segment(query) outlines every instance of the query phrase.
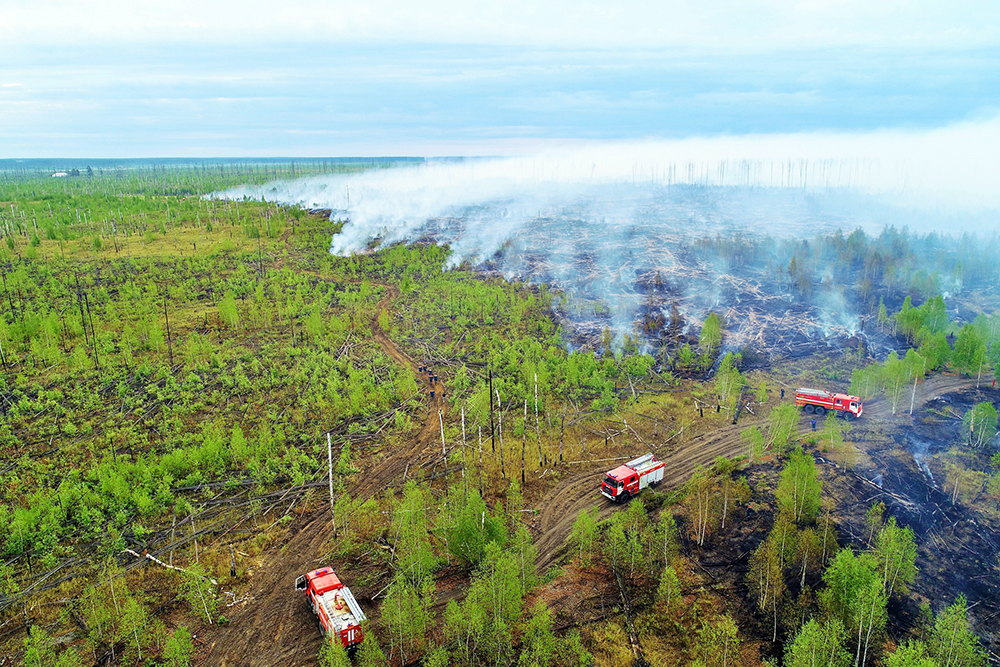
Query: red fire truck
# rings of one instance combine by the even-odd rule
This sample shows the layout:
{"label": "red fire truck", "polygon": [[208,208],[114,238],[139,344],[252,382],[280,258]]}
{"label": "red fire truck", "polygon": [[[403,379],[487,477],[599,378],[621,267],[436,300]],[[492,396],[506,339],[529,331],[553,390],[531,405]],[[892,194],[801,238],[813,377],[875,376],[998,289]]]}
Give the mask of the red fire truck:
{"label": "red fire truck", "polygon": [[665,464],[655,458],[651,452],[606,473],[601,485],[601,494],[613,501],[618,503],[627,501],[647,486],[654,487],[663,479]]}
{"label": "red fire truck", "polygon": [[832,412],[849,420],[859,418],[863,410],[863,404],[860,397],[830,392],[825,390],[805,388],[798,388],[795,394],[795,404],[802,407],[805,412],[822,415],[828,412]]}
{"label": "red fire truck", "polygon": [[321,568],[296,578],[295,589],[304,591],[310,607],[317,616],[320,627],[324,635],[331,641],[339,641],[345,648],[354,648],[361,643],[363,636],[361,624],[366,618],[350,589],[341,582],[339,578],[331,568]]}

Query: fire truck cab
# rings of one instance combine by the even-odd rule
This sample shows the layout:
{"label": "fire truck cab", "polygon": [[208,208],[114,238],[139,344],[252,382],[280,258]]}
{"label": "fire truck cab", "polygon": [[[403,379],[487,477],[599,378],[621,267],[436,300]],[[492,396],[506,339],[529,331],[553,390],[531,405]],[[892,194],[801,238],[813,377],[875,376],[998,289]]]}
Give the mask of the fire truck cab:
{"label": "fire truck cab", "polygon": [[354,648],[361,643],[363,636],[361,625],[366,617],[349,588],[343,584],[331,568],[322,568],[298,577],[295,583],[295,589],[305,592],[308,605],[317,616],[322,633],[331,641],[338,641],[346,648]]}
{"label": "fire truck cab", "polygon": [[601,494],[613,501],[619,503],[629,500],[640,491],[648,486],[656,486],[663,478],[665,464],[655,458],[653,454],[649,453],[614,469],[606,473],[601,485]]}
{"label": "fire truck cab", "polygon": [[798,388],[795,394],[795,404],[809,414],[823,415],[829,411],[848,420],[859,418],[863,412],[863,401],[857,396],[835,393],[820,389]]}

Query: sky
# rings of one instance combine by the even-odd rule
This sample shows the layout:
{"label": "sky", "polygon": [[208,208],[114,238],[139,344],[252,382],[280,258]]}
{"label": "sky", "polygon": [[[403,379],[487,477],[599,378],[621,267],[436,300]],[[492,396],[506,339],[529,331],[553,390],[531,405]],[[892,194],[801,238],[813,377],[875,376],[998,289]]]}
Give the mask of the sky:
{"label": "sky", "polygon": [[1000,2],[834,0],[549,2],[432,0],[419,3],[385,0],[352,3],[291,0],[281,2],[0,0],[0,157],[145,157],[415,155],[519,155],[595,143],[801,133],[919,132],[995,121],[1000,113]]}

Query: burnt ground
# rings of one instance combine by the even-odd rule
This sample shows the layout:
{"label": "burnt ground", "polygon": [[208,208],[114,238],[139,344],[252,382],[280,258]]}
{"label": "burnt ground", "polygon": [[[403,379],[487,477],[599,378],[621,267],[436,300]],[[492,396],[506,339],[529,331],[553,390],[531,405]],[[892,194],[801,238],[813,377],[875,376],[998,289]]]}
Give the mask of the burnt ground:
{"label": "burnt ground", "polygon": [[[970,618],[994,664],[1000,663],[1000,519],[981,496],[967,504],[960,500],[954,505],[942,457],[961,441],[960,416],[975,403],[986,400],[1000,403],[1000,392],[989,388],[975,390],[975,381],[938,375],[927,383],[924,402],[918,401],[914,414],[887,415],[882,405],[857,423],[851,435],[860,449],[857,464],[846,470],[839,464],[823,458],[824,468],[841,473],[827,475],[826,487],[837,499],[841,536],[861,546],[865,539],[865,510],[878,501],[886,504],[886,517],[895,516],[899,524],[913,529],[918,547],[917,574],[910,598],[890,602],[890,634],[900,639],[917,621],[919,603],[927,602],[935,612],[952,603],[959,593],[968,597]],[[981,452],[979,464],[985,466],[987,455]]]}
{"label": "burnt ground", "polygon": [[[937,396],[964,395],[975,382],[940,374],[918,386],[915,416],[890,415],[885,400],[871,401],[851,435],[861,453],[851,470],[821,457],[828,491],[837,498],[841,538],[858,541],[863,533],[865,509],[881,499],[903,525],[912,525],[920,545],[919,572],[914,599],[892,609],[896,634],[913,624],[919,599],[928,599],[936,610],[951,602],[960,591],[968,595],[976,628],[993,654],[998,653],[996,623],[997,606],[996,545],[988,518],[962,505],[951,506],[946,494],[927,479],[904,444],[914,434],[945,447],[951,426],[939,414]],[[285,538],[262,554],[242,604],[226,610],[230,624],[199,629],[198,665],[314,665],[321,639],[310,611],[291,586],[295,576],[316,566],[329,548],[332,532],[325,507],[302,513],[288,525]],[[602,519],[619,509],[599,496],[594,479],[607,467],[602,462],[555,469],[545,480],[531,480],[524,490],[526,505],[539,511],[528,519],[538,551],[540,573],[564,559],[566,539],[579,512],[597,504]],[[744,580],[749,554],[769,530],[773,517],[761,512],[735,526],[728,538],[714,540],[693,559],[689,580],[745,603],[732,610],[744,631],[760,644],[771,635],[766,620],[751,612]],[[422,426],[404,446],[383,453],[383,459],[361,476],[351,492],[353,497],[369,497],[395,484],[435,457],[438,427],[436,411],[447,407],[440,399],[429,406]],[[748,425],[742,419],[740,425],[725,425],[701,435],[653,448],[668,465],[663,487],[667,491],[683,486],[697,465],[709,464],[716,456],[734,457],[745,450],[739,434]],[[377,624],[379,597],[388,575],[380,565],[358,562],[340,569],[366,611]],[[439,617],[448,601],[462,599],[468,586],[468,572],[450,567],[438,573],[436,611]],[[552,602],[554,610],[570,605],[556,622],[563,626],[582,622],[595,603],[594,592],[581,596],[568,588]],[[379,329],[377,320],[372,322],[373,336],[394,360],[415,368],[417,364]],[[593,592],[599,572],[579,573]],[[809,435],[809,422],[803,417],[799,425],[799,436]],[[390,287],[380,307],[388,307],[396,292]],[[766,471],[749,470],[766,482]],[[881,474],[882,488],[870,483]],[[759,505],[765,507],[768,500],[760,494]]]}
{"label": "burnt ground", "polygon": [[[887,505],[885,516],[913,529],[918,547],[917,575],[909,596],[895,595],[889,606],[888,639],[895,644],[911,636],[920,623],[920,604],[927,603],[936,612],[951,604],[960,593],[968,597],[970,618],[993,664],[1000,664],[1000,519],[990,508],[951,502],[950,489],[936,485],[913,456],[913,437],[935,443],[927,454],[926,466],[940,483],[945,473],[939,456],[960,439],[958,416],[978,401],[1000,399],[1000,392],[975,389],[975,380],[938,374],[917,387],[914,415],[892,413],[884,398],[868,402],[863,420],[854,422],[849,436],[855,446],[835,453],[820,444],[806,447],[816,457],[826,497],[834,502],[834,523],[841,544],[866,549],[865,512],[879,500]],[[779,657],[784,634],[779,624],[778,645],[771,645],[772,618],[755,610],[745,579],[750,555],[771,530],[776,512],[773,494],[780,468],[771,458],[743,470],[754,491],[751,512],[738,508],[725,532],[716,533],[700,548],[687,539],[684,509],[679,509],[678,519],[683,539],[685,599],[691,603],[699,592],[710,591],[725,597],[749,647],[762,657]],[[568,556],[564,544],[573,520],[581,510],[597,505],[604,519],[619,508],[597,496],[589,482],[596,473],[589,470],[566,476],[538,502],[543,508],[537,529],[542,565],[556,564]],[[562,576],[536,593],[552,609],[559,627],[586,625],[601,621],[610,614],[603,601],[617,597],[610,576],[598,566],[582,568],[577,561],[569,561]],[[689,477],[695,460],[704,462],[719,454],[730,456],[741,453],[733,438],[742,427],[724,428],[664,455],[671,473],[666,488],[676,487]],[[778,613],[785,618],[803,613],[791,601]],[[800,439],[813,435],[804,416],[799,425]],[[821,572],[809,572],[805,581],[814,588],[820,583]],[[792,600],[799,596],[798,582],[788,582]]]}
{"label": "burnt ground", "polygon": [[[948,494],[928,479],[906,445],[915,435],[937,443],[942,450],[957,438],[957,421],[941,417],[940,405],[952,405],[958,413],[980,399],[971,380],[939,374],[918,387],[915,415],[891,415],[885,400],[871,401],[848,437],[857,442],[857,456],[847,467],[842,456],[814,449],[825,484],[824,494],[835,499],[841,541],[863,548],[865,510],[880,500],[901,525],[913,527],[919,547],[918,574],[911,597],[890,603],[890,639],[902,640],[917,621],[919,604],[927,600],[936,611],[951,603],[959,592],[967,595],[975,628],[994,657],[999,651],[1000,578],[996,567],[1000,540],[996,536],[997,520],[960,503],[952,506]],[[313,566],[325,551],[331,533],[324,508],[303,515],[289,526],[288,537],[266,554],[254,578],[255,601],[244,608],[231,610],[232,625],[205,633],[200,665],[314,665],[320,639],[309,610],[290,588],[295,575]],[[772,651],[770,623],[751,606],[745,581],[749,554],[769,532],[774,515],[773,490],[778,470],[773,462],[764,462],[744,471],[755,487],[754,510],[748,517],[740,511],[725,534],[714,537],[700,550],[687,543],[684,550],[690,554],[686,594],[709,589],[740,603],[730,605],[743,633],[764,657]],[[554,470],[554,480],[545,485],[530,482],[524,493],[527,506],[539,510],[526,516],[539,553],[537,565],[540,573],[566,560],[566,541],[578,512],[597,505],[604,519],[621,507],[601,499],[593,480],[606,466],[599,463]],[[556,615],[556,626],[566,628],[596,622],[615,614],[600,568],[580,569],[568,565],[564,574],[535,594],[544,598]],[[744,451],[738,434],[748,425],[742,421],[663,448],[657,453],[669,465],[662,489],[668,491],[682,486],[698,464],[708,464],[718,455],[733,457]],[[358,562],[341,568],[368,614],[378,623],[379,594],[388,575],[375,565]],[[436,578],[438,599],[433,608],[439,619],[448,601],[462,599],[469,584],[469,572],[453,567],[440,571]],[[419,459],[431,436],[421,446],[393,457],[392,468],[411,457]],[[799,425],[799,437],[810,436],[809,422],[803,416]],[[938,464],[932,449],[928,465],[932,472]],[[818,574],[807,579],[818,584]]]}

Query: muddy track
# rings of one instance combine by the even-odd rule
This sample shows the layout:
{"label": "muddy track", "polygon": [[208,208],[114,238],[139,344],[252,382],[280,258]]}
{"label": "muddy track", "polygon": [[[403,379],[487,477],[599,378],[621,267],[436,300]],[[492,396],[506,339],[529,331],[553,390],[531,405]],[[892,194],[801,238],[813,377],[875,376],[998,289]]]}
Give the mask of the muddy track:
{"label": "muddy track", "polygon": [[[914,397],[914,405],[918,407],[938,396],[955,392],[963,391],[976,386],[976,378],[966,378],[951,374],[939,373],[916,385],[915,396],[912,391],[913,386],[909,385],[898,402],[896,414],[901,415],[909,412],[911,397]],[[865,403],[863,418],[888,419],[892,417],[891,406],[890,402],[884,398],[879,398]],[[980,385],[987,388],[990,384],[986,382]]]}
{"label": "muddy track", "polygon": [[[579,468],[546,493],[536,504],[540,509],[539,530],[536,536],[539,569],[543,571],[554,563],[563,552],[574,522],[579,513],[592,507],[599,507],[599,519],[605,519],[622,506],[610,502],[598,493],[599,475],[609,467],[603,463]],[[677,489],[684,485],[699,465],[707,466],[718,456],[733,457],[745,452],[745,445],[738,435],[753,422],[742,422],[736,425],[728,425],[697,437],[688,442],[656,453],[667,464],[661,490]],[[914,403],[919,406],[943,394],[965,390],[976,385],[976,380],[940,373],[917,385]],[[893,418],[889,401],[879,398],[865,403],[864,420],[885,420]],[[798,425],[799,436],[805,436],[811,429],[811,417],[803,412]],[[907,392],[897,407],[897,416],[909,410],[911,392]]]}
{"label": "muddy track", "polygon": [[[253,667],[315,665],[321,642],[315,618],[308,610],[300,594],[294,593],[293,584],[296,576],[322,565],[319,560],[333,531],[328,507],[323,506],[294,521],[285,540],[271,547],[263,554],[261,566],[250,575],[252,601],[222,612],[232,620],[227,626],[207,628],[208,634],[197,665],[218,665],[222,667],[248,666]],[[424,462],[434,458],[440,431],[438,411],[447,412],[447,403],[440,398],[445,385],[439,381],[435,387],[435,399],[427,399],[427,413],[422,427],[408,446],[385,452],[386,457],[357,476],[358,481],[349,491],[353,497],[369,498],[407,477]],[[397,287],[376,283],[386,289],[386,295],[379,301],[371,326],[372,335],[386,354],[399,364],[409,366],[418,377],[418,385],[426,385],[426,379],[417,373],[419,365],[393,342],[378,324],[378,314],[400,295]]]}
{"label": "muddy track", "polygon": [[[599,518],[604,519],[623,506],[614,504],[599,494],[599,475],[609,467],[604,464],[595,464],[575,471],[548,492],[538,503],[541,509],[539,534],[536,538],[539,570],[543,570],[550,566],[562,553],[573,524],[580,512],[595,506],[599,508]],[[664,478],[660,486],[661,490],[669,490],[681,487],[699,465],[707,465],[718,456],[732,457],[742,452],[745,446],[738,435],[749,426],[746,422],[735,425],[727,425],[708,433],[697,436],[689,441],[657,452],[658,457],[666,463]]]}
{"label": "muddy track", "polygon": [[[294,522],[285,541],[270,548],[263,556],[263,565],[252,574],[252,603],[225,613],[232,618],[230,625],[210,632],[199,665],[237,666],[314,665],[321,641],[313,616],[292,589],[295,577],[322,564],[318,560],[332,532],[328,509],[323,506]],[[563,552],[574,521],[580,512],[596,505],[603,520],[620,508],[598,494],[598,475],[607,468],[602,462],[578,467],[534,504],[541,509],[535,537],[541,571],[552,565]],[[448,405],[440,398],[445,385],[436,383],[434,400],[428,399],[424,424],[408,445],[385,452],[385,458],[358,476],[359,481],[349,492],[356,497],[370,497],[403,480],[425,463],[436,458],[440,424],[437,411],[446,411]],[[742,452],[745,445],[738,436],[749,424],[727,425],[683,443],[670,445],[656,452],[667,465],[662,488],[668,490],[682,487],[698,465],[707,465],[718,456],[734,457]],[[419,365],[392,341],[378,323],[378,316],[399,294],[397,287],[379,283],[387,292],[378,304],[371,326],[372,335],[387,355],[401,365],[409,365],[422,385],[427,381],[417,373]],[[916,401],[919,405],[941,394],[962,390],[975,385],[974,380],[939,374],[917,386]],[[892,418],[890,407],[885,399],[867,403],[865,419],[882,420]],[[437,608],[450,599],[460,599],[465,591],[449,586],[446,599],[438,601]],[[805,414],[799,421],[800,435],[811,429]],[[896,412],[908,411],[910,396],[908,392]]]}
{"label": "muddy track", "polygon": [[391,486],[394,481],[416,471],[421,464],[433,456],[437,449],[435,445],[440,443],[440,418],[438,412],[442,412],[442,417],[447,414],[447,402],[441,398],[445,388],[440,378],[434,386],[427,385],[425,376],[418,372],[419,364],[402,350],[378,324],[378,313],[388,309],[391,302],[401,294],[396,286],[379,283],[373,283],[385,288],[387,293],[376,306],[376,314],[371,323],[372,335],[386,354],[400,365],[409,366],[417,378],[418,386],[425,386],[434,391],[434,399],[427,398],[427,413],[423,425],[409,447],[386,452],[386,458],[360,476],[359,481],[349,492],[355,497],[370,497]]}

